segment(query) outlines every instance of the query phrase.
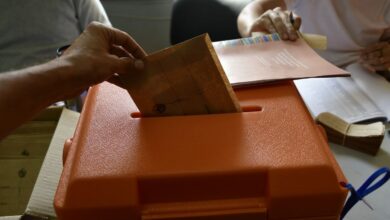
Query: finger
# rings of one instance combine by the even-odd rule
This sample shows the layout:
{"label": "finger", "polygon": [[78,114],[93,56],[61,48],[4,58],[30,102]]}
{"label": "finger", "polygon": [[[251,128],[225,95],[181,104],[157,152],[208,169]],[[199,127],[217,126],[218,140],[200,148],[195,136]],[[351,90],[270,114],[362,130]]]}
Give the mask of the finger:
{"label": "finger", "polygon": [[283,12],[283,19],[285,19],[285,23],[287,32],[290,40],[294,41],[298,38],[297,29],[295,29],[294,25],[295,21],[293,17],[293,13],[290,11],[285,11],[287,12]]}
{"label": "finger", "polygon": [[365,68],[370,70],[372,72],[379,71],[383,71],[388,70],[390,66],[390,62],[386,60],[386,61],[378,59],[373,59],[369,60],[366,60],[361,62]]}
{"label": "finger", "polygon": [[387,43],[385,47],[383,47],[381,53],[382,51],[382,58],[389,57],[390,57],[390,45]]}
{"label": "finger", "polygon": [[362,52],[367,54],[378,50],[382,50],[383,48],[387,46],[388,43],[386,42],[378,42],[380,43],[376,43],[364,49]]}
{"label": "finger", "polygon": [[383,71],[388,70],[389,66],[388,64],[386,65],[380,64],[382,65],[371,65],[372,68],[376,71]]}
{"label": "finger", "polygon": [[109,42],[116,45],[121,46],[129,53],[133,55],[136,58],[141,59],[145,57],[146,55],[145,51],[138,44],[130,35],[123,31],[110,27],[106,28],[107,33],[108,31]]}
{"label": "finger", "polygon": [[377,50],[375,51],[374,51],[370,53],[366,54],[368,55],[368,59],[373,59],[377,58],[382,57],[382,52],[381,50]]}
{"label": "finger", "polygon": [[365,60],[364,64],[365,63],[367,63],[369,65],[373,66],[373,65],[377,66],[378,65],[382,65],[382,63],[378,60],[380,59],[368,59],[370,60]]}
{"label": "finger", "polygon": [[254,25],[254,30],[253,28],[252,32],[258,31],[262,31],[265,30],[269,33],[277,33],[277,31],[273,25],[272,21],[270,19],[267,15],[263,15],[265,16],[262,16],[256,21]]}
{"label": "finger", "polygon": [[302,22],[302,18],[296,14],[294,13],[293,12],[293,17],[294,23],[293,25],[295,30],[299,30]]}
{"label": "finger", "polygon": [[378,58],[372,58],[364,60],[364,62],[370,65],[382,65],[382,63],[380,59]]}
{"label": "finger", "polygon": [[390,66],[390,60],[386,59],[381,59],[379,63],[380,64],[371,64],[371,65],[375,70],[380,71],[384,71],[389,70]]}
{"label": "finger", "polygon": [[380,61],[382,64],[389,63],[390,63],[390,56],[385,56],[387,57],[382,57],[381,56]]}
{"label": "finger", "polygon": [[290,12],[288,11],[281,11],[281,9],[280,8],[276,8],[277,12],[282,20],[284,29],[287,35],[287,39],[292,40],[296,40],[295,36],[294,35],[294,39],[292,35],[294,34],[295,35],[295,31],[293,26],[290,20]]}
{"label": "finger", "polygon": [[113,42],[115,44],[120,45],[131,54],[136,58],[142,59],[142,58],[146,57],[146,53],[138,44],[135,40],[126,33],[122,31],[117,30],[117,32],[114,32],[113,39],[112,43]]}
{"label": "finger", "polygon": [[122,46],[112,45],[110,49],[110,54],[112,54],[118,57],[134,57],[131,54],[124,49],[123,48]]}
{"label": "finger", "polygon": [[370,65],[366,63],[361,63],[364,68],[370,72],[373,73],[375,72],[375,69]]}
{"label": "finger", "polygon": [[380,50],[374,50],[376,51],[372,51],[367,53],[362,53],[360,57],[363,60],[368,60],[382,57],[382,51]]}
{"label": "finger", "polygon": [[131,57],[124,57],[118,58],[113,55],[111,55],[110,59],[112,59],[110,63],[111,63],[112,67],[112,72],[114,72],[120,74],[128,74],[129,72],[133,72],[142,71],[144,67],[144,63],[142,60],[133,58]]}
{"label": "finger", "polygon": [[124,50],[122,46],[112,45],[112,47],[110,49],[110,54],[116,55],[118,57],[132,57],[131,53],[130,55],[126,50]]}
{"label": "finger", "polygon": [[273,25],[281,38],[284,40],[288,40],[288,36],[287,31],[283,18],[281,16],[285,13],[280,13],[277,11],[270,11],[268,15],[269,15],[270,20],[271,20]]}

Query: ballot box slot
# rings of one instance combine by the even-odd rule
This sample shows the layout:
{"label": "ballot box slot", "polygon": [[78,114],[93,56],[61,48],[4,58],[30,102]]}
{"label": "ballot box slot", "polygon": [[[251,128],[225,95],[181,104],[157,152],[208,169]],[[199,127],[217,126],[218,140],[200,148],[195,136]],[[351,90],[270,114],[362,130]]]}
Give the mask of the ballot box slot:
{"label": "ballot box slot", "polygon": [[[258,105],[244,105],[246,106],[241,106],[242,113],[257,112],[261,112],[263,111],[263,107],[262,107]],[[139,112],[132,112],[131,115],[132,118],[141,118],[143,117],[141,113]],[[239,114],[241,113],[236,113]],[[167,116],[162,116],[165,117]]]}

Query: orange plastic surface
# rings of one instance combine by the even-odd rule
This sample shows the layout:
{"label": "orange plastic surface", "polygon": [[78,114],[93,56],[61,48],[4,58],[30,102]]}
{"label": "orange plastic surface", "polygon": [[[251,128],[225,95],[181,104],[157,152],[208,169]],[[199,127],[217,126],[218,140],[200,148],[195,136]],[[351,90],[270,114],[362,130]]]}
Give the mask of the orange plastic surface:
{"label": "orange plastic surface", "polygon": [[338,183],[346,180],[329,150],[327,142],[308,112],[292,83],[288,82],[279,84],[236,90],[241,106],[252,111],[240,113],[152,118],[137,118],[137,109],[126,91],[107,83],[93,87],[90,91],[72,142],[68,144],[64,167],[55,198],[55,209],[60,220],[89,219],[253,219],[261,220],[306,219],[338,220],[347,192]]}

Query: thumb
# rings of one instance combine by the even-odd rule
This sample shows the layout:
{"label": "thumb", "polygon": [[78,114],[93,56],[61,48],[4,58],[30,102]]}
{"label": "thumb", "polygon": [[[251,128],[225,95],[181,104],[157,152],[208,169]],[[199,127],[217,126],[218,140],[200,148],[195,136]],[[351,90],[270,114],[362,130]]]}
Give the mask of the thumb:
{"label": "thumb", "polygon": [[116,67],[115,72],[119,74],[124,74],[135,71],[141,71],[143,70],[145,65],[143,60],[130,57],[122,57],[118,59],[117,58],[117,63]]}
{"label": "thumb", "polygon": [[301,25],[302,21],[301,17],[296,15],[295,13],[294,16],[294,21],[293,26],[295,30],[299,30],[299,29]]}

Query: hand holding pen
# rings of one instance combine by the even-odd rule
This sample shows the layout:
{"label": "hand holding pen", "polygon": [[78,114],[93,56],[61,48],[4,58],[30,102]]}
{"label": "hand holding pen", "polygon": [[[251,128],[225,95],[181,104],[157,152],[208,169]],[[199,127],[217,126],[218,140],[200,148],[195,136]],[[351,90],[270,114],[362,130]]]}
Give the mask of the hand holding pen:
{"label": "hand holding pen", "polygon": [[278,33],[280,37],[284,40],[288,40],[295,41],[298,37],[297,31],[301,24],[301,17],[292,12],[287,10],[283,11],[280,7],[277,7],[272,10],[268,10],[255,20],[250,27],[250,33],[257,32],[261,32],[267,34],[274,33]]}

